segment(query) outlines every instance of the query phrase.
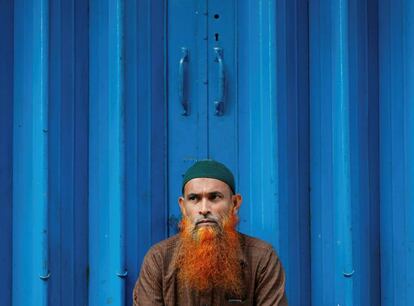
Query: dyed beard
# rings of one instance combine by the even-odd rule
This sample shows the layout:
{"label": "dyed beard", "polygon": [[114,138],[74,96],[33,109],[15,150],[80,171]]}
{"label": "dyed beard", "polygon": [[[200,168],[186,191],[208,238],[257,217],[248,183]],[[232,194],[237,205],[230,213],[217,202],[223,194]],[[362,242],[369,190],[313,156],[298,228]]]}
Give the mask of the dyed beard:
{"label": "dyed beard", "polygon": [[241,275],[241,268],[239,259],[240,243],[238,235],[235,229],[238,220],[236,216],[232,214],[230,216],[223,218],[221,224],[212,226],[195,227],[187,218],[183,218],[180,224],[181,234],[181,245],[176,264],[179,269],[178,276],[179,281],[188,287],[201,292],[216,288],[223,288],[226,292],[234,294],[240,294],[242,286]]}

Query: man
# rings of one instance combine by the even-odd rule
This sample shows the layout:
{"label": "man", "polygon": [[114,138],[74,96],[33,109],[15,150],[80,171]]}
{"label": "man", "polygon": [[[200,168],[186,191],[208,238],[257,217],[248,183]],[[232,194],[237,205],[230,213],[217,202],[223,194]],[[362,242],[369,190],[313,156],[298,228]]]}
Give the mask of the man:
{"label": "man", "polygon": [[241,195],[235,193],[234,177],[230,170],[221,163],[211,160],[203,160],[197,162],[186,171],[182,185],[182,195],[178,200],[182,216],[180,227],[180,233],[153,246],[146,255],[133,293],[134,305],[219,305],[274,305],[287,306],[285,291],[285,274],[280,261],[271,245],[260,240],[237,232],[238,213],[242,200]]}

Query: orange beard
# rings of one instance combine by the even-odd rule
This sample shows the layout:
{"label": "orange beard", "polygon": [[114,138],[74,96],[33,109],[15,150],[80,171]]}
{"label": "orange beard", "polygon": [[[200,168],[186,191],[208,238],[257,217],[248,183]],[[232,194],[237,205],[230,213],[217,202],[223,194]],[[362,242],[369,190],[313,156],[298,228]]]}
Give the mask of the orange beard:
{"label": "orange beard", "polygon": [[223,219],[221,226],[205,226],[198,228],[194,228],[194,226],[187,218],[183,218],[180,224],[181,247],[176,262],[179,269],[178,276],[178,280],[183,283],[188,287],[200,291],[206,291],[215,287],[222,288],[227,292],[237,294],[241,293],[241,269],[239,257],[240,247],[240,243],[238,235],[235,229],[238,220],[236,216],[232,214],[228,217]]}

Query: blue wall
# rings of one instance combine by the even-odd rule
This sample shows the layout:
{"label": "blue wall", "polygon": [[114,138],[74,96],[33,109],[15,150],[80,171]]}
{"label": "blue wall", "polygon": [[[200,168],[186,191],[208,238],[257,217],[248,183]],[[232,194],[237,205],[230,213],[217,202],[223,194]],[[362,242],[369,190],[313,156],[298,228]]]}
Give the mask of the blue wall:
{"label": "blue wall", "polygon": [[[175,233],[178,215],[177,199],[182,172],[196,159],[210,157],[225,161],[236,174],[237,188],[244,196],[240,225],[240,231],[268,240],[277,249],[287,273],[287,288],[290,305],[361,305],[408,306],[414,298],[413,218],[414,142],[414,89],[414,1],[402,0],[306,0],[186,1],[143,0],[89,1],[4,0],[0,2],[0,239],[0,305],[131,305],[133,288],[144,255],[151,245]],[[216,116],[214,105],[219,90],[215,46],[223,49],[225,81],[224,116]],[[187,47],[190,55],[185,65],[184,96],[189,99],[190,113],[183,117],[178,92],[178,64],[182,54],[181,47]]]}

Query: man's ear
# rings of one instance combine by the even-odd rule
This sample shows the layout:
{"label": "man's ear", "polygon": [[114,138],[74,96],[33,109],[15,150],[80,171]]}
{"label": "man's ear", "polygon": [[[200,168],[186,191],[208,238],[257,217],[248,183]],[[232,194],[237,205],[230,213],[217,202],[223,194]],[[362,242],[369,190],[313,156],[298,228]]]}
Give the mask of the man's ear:
{"label": "man's ear", "polygon": [[233,213],[236,214],[238,213],[238,209],[239,210],[242,203],[242,196],[240,194],[236,194],[232,196],[233,208]]}
{"label": "man's ear", "polygon": [[178,199],[178,201],[181,213],[184,216],[186,216],[185,208],[184,203],[184,197],[182,196],[181,195]]}

